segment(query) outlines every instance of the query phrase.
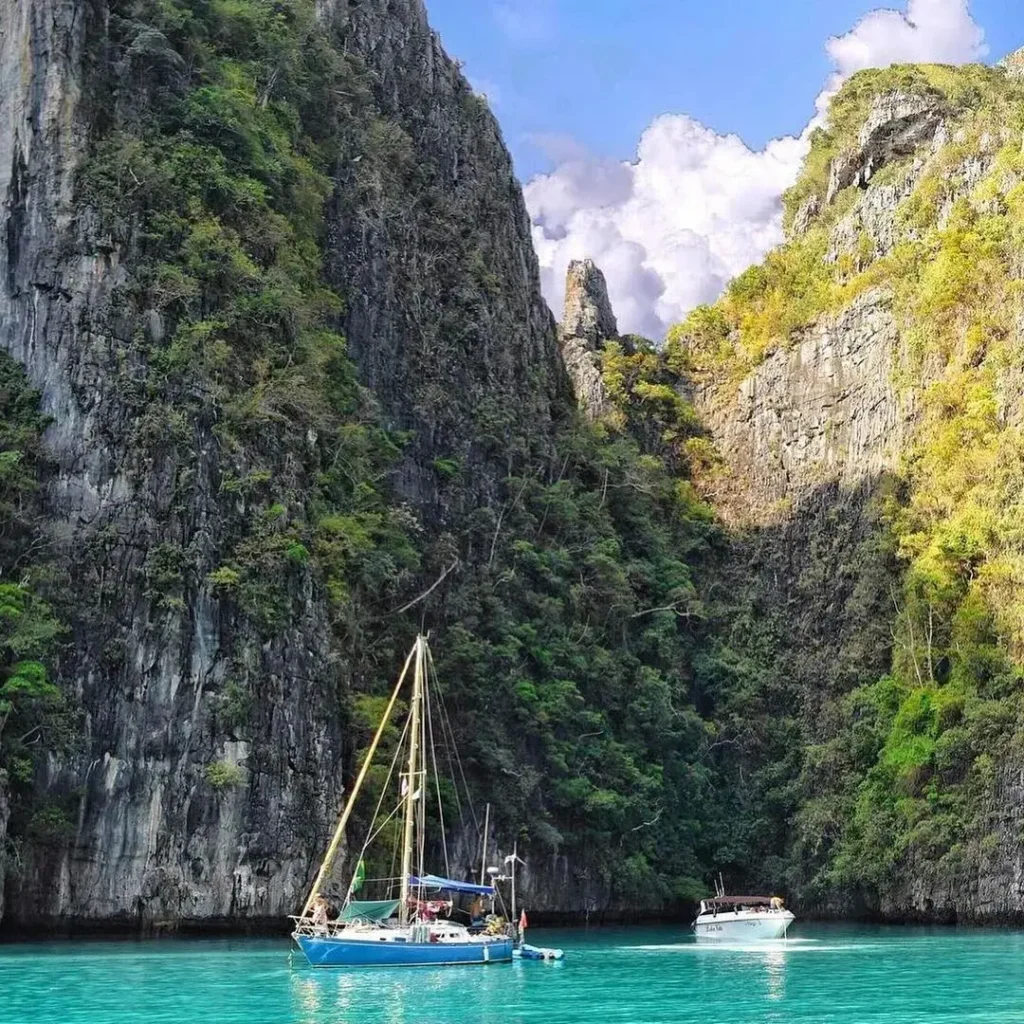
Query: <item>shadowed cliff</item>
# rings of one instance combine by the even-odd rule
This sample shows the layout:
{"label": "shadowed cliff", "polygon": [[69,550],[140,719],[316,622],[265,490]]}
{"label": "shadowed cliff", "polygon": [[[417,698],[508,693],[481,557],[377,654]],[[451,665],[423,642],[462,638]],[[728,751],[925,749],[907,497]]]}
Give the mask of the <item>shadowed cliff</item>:
{"label": "shadowed cliff", "polygon": [[[43,659],[77,723],[59,734],[45,717],[0,783],[6,821],[6,925],[57,928],[279,927],[301,899],[402,653],[418,628],[432,630],[474,799],[495,801],[490,849],[517,841],[531,864],[522,881],[532,907],[558,913],[656,911],[700,891],[699,756],[705,726],[690,703],[691,624],[671,611],[693,597],[687,559],[708,534],[706,511],[625,438],[608,438],[580,423],[539,283],[522,198],[494,120],[441,49],[418,0],[197,6],[177,0],[110,0],[75,9],[47,0],[0,11],[0,227],[0,341],[38,389],[54,471],[42,482],[47,572],[39,587],[67,629]],[[483,836],[470,813],[452,815],[453,871],[476,865]],[[4,686],[14,669],[12,648],[4,649]]]}

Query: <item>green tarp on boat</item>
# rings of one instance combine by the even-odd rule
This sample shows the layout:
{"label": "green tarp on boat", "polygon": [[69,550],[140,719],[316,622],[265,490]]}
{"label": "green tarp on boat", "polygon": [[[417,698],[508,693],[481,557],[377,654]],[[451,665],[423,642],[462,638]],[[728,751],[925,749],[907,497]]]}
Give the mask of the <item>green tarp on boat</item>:
{"label": "green tarp on boat", "polygon": [[367,920],[373,922],[381,922],[390,917],[398,909],[400,901],[396,900],[366,901],[352,901],[345,906],[341,914],[341,921]]}

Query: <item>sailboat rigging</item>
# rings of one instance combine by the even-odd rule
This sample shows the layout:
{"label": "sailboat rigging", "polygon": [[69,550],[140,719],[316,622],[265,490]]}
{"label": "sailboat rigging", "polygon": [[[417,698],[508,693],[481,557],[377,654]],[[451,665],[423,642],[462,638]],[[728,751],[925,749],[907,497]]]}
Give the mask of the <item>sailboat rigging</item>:
{"label": "sailboat rigging", "polygon": [[[428,665],[432,664],[426,638],[420,635],[407,658],[300,915],[295,918],[293,937],[312,966],[427,965],[477,964],[507,961],[513,958],[513,938],[499,927],[498,919],[492,916],[490,930],[481,931],[444,918],[458,893],[493,901],[498,892],[492,884],[459,881],[425,871],[428,777],[427,746],[431,753],[443,835],[443,815],[432,735]],[[400,813],[401,817],[401,863],[397,898],[369,900],[354,898],[362,887],[363,857],[359,857],[338,920],[329,921],[322,890],[330,875],[356,802],[411,669],[413,678],[408,717],[403,735],[408,737],[408,757],[405,771],[399,774],[399,802],[380,827],[376,824],[388,787],[380,798],[363,853],[375,837]],[[396,748],[388,778],[392,778],[400,750]]]}

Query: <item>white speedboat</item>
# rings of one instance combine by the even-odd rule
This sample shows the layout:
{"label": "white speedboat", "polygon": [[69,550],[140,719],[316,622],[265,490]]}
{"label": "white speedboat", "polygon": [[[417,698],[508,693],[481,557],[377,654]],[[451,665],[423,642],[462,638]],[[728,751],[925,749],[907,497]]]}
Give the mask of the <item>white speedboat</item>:
{"label": "white speedboat", "polygon": [[745,941],[783,938],[795,918],[793,914],[784,908],[782,898],[759,896],[733,896],[717,895],[701,901],[699,913],[694,923],[693,928],[698,939]]}

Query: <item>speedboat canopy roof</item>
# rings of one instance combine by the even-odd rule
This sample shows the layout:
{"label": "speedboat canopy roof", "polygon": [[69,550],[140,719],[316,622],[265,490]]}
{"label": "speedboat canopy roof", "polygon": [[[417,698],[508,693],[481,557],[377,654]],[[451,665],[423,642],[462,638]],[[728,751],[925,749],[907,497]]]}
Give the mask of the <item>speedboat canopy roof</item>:
{"label": "speedboat canopy roof", "polygon": [[409,876],[409,886],[439,889],[451,892],[466,893],[489,896],[495,895],[496,891],[493,886],[476,884],[452,880],[434,875],[425,875],[421,876]]}
{"label": "speedboat canopy roof", "polygon": [[721,906],[726,905],[732,906],[739,905],[747,906],[764,905],[770,905],[773,898],[765,896],[720,896],[716,897],[710,897],[703,901],[709,905],[717,904]]}

